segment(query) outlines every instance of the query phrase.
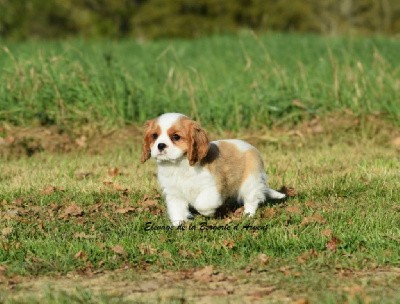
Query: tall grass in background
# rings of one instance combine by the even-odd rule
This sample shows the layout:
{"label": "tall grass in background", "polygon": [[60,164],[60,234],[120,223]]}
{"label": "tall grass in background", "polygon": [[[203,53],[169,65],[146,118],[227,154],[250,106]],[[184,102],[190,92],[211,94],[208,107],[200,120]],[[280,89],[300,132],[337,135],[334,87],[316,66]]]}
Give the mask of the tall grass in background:
{"label": "tall grass in background", "polygon": [[130,40],[28,42],[11,44],[4,42],[0,43],[0,121],[18,125],[38,124],[66,126],[93,123],[106,126],[140,122],[167,111],[183,112],[207,124],[223,128],[256,128],[264,125],[281,124],[293,124],[303,119],[333,111],[347,109],[357,114],[380,114],[397,125],[400,120],[400,41],[388,38],[346,38],[273,34],[257,37],[249,33],[243,33],[236,36],[218,36],[194,40],[169,40],[140,43]]}

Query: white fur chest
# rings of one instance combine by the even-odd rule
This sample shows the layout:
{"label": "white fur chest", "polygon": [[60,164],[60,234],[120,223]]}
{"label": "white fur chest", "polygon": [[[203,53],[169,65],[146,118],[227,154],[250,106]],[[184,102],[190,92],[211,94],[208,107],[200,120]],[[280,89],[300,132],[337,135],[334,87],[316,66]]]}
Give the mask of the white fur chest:
{"label": "white fur chest", "polygon": [[185,159],[176,163],[158,163],[158,179],[164,194],[182,198],[189,203],[193,203],[202,191],[209,188],[215,188],[215,179],[208,170],[200,166],[189,166],[187,159]]}

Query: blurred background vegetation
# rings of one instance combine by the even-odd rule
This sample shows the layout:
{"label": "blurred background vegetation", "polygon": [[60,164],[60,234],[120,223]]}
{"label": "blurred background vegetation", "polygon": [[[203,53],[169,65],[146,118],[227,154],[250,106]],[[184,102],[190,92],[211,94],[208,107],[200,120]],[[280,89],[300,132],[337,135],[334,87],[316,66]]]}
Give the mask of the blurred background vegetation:
{"label": "blurred background vegetation", "polygon": [[112,38],[135,37],[139,39],[149,39],[169,37],[177,37],[192,38],[212,34],[230,33],[245,28],[257,31],[290,31],[327,34],[395,34],[400,32],[400,0],[232,0],[65,0],[0,0],[0,37],[4,39],[19,40],[30,38],[38,38],[43,39],[52,38],[81,37],[92,38],[105,37]]}

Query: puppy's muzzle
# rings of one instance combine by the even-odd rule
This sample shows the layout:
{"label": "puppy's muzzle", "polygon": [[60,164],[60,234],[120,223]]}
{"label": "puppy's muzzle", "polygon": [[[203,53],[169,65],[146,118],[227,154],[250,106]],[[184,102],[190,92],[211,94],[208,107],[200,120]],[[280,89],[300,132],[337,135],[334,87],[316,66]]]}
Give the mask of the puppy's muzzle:
{"label": "puppy's muzzle", "polygon": [[164,143],[159,143],[157,146],[158,150],[161,152],[168,146]]}

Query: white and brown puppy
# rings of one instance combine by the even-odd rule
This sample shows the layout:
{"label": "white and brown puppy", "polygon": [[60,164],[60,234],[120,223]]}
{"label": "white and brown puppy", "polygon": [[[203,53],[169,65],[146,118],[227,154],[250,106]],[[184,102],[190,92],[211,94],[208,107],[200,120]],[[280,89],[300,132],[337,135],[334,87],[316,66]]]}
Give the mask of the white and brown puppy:
{"label": "white and brown puppy", "polygon": [[259,204],[267,198],[282,199],[285,195],[269,188],[267,184],[267,177],[260,154],[256,148],[244,141],[234,139],[213,141],[209,142],[206,132],[202,129],[198,123],[179,113],[167,113],[145,123],[146,127],[141,161],[144,162],[151,157],[156,159],[158,167],[158,180],[165,196],[169,215],[173,225],[178,225],[191,217],[188,206],[191,206],[204,216],[213,216],[217,208],[221,206],[228,198],[234,198],[244,203],[244,213],[250,216],[254,215]]}

